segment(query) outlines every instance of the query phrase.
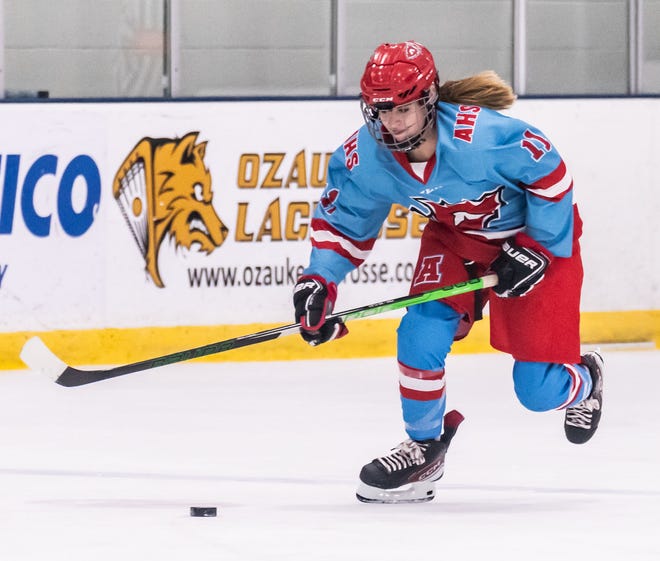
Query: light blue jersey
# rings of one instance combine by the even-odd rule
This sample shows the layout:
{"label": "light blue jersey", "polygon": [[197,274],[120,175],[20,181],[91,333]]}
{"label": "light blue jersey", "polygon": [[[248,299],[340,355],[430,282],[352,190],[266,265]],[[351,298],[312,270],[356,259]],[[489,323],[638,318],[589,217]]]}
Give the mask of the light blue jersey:
{"label": "light blue jersey", "polygon": [[503,240],[523,230],[557,257],[570,257],[573,236],[572,179],[559,153],[539,130],[522,121],[482,107],[438,103],[437,120],[438,140],[435,156],[426,166],[422,178],[416,175],[402,153],[395,153],[377,144],[363,125],[333,153],[328,170],[328,183],[312,221],[312,256],[306,273],[319,275],[331,282],[339,283],[352,270],[366,259],[393,204],[399,204],[432,220],[445,223],[465,236],[483,240]]}
{"label": "light blue jersey", "polygon": [[[572,200],[573,181],[559,153],[541,131],[524,122],[482,107],[440,102],[436,116],[438,136],[435,154],[428,163],[411,164],[404,153],[391,151],[377,143],[364,125],[339,147],[330,160],[327,185],[312,220],[312,248],[310,264],[305,273],[318,275],[338,285],[351,270],[366,260],[393,203],[399,204],[439,224],[426,229],[421,241],[417,271],[424,270],[425,258],[433,259],[434,284],[460,282],[472,274],[466,268],[467,261],[485,272],[506,238],[532,238],[554,256],[568,259],[554,259],[544,284],[530,296],[509,299],[493,297],[490,302],[491,344],[515,357],[514,384],[518,399],[529,409],[537,411],[571,407],[589,395],[593,384],[588,370],[579,360],[579,300],[582,272],[578,241],[582,226]],[[441,434],[446,399],[444,382],[446,357],[455,339],[465,336],[486,300],[472,294],[409,307],[397,330],[397,353],[401,402],[406,432],[415,440],[435,439]],[[420,288],[414,279],[410,291]]]}

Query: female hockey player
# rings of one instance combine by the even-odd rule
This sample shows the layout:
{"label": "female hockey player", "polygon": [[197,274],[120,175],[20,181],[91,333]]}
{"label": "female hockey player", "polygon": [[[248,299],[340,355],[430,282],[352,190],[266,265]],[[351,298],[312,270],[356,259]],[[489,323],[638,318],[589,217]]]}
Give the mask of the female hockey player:
{"label": "female hockey player", "polygon": [[454,410],[445,416],[445,360],[453,341],[465,337],[487,301],[490,305],[491,345],[515,358],[513,377],[516,396],[525,407],[535,411],[565,409],[565,434],[570,442],[585,443],[596,431],[601,414],[603,360],[597,352],[580,355],[579,308],[583,274],[580,253],[581,220],[572,199],[572,179],[560,155],[544,134],[533,126],[496,111],[510,107],[516,98],[510,87],[491,71],[440,85],[432,54],[420,43],[380,44],[369,60],[361,80],[361,106],[365,124],[336,150],[329,164],[328,183],[312,220],[311,259],[294,290],[295,316],[304,339],[314,346],[345,335],[348,329],[341,322],[324,320],[334,307],[338,285],[351,270],[364,262],[393,203],[397,203],[427,217],[411,289],[411,294],[495,272],[499,282],[494,288],[409,307],[397,331],[397,353],[403,421],[409,439],[362,468],[357,495],[364,502],[407,502],[432,500],[435,483],[443,474],[445,454],[462,416]]}

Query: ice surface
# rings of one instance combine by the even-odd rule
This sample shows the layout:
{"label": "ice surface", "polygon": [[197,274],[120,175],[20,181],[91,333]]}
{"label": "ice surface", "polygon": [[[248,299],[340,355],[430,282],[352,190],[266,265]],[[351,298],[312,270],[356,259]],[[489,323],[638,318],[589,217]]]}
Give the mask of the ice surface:
{"label": "ice surface", "polygon": [[[447,370],[448,404],[466,416],[450,449],[445,473],[433,502],[414,505],[368,505],[357,502],[354,495],[360,467],[404,439],[394,359],[261,363],[181,364],[77,388],[63,388],[29,371],[0,372],[0,559],[9,561],[98,560],[401,561],[414,559],[535,561],[576,559],[643,561],[660,560],[660,444],[660,416],[655,405],[660,391],[660,351],[606,352],[604,416],[598,434],[585,446],[572,445],[563,438],[563,412],[533,413],[523,409],[513,395],[510,357],[498,354],[450,356]],[[217,506],[217,518],[190,518],[189,506]]]}

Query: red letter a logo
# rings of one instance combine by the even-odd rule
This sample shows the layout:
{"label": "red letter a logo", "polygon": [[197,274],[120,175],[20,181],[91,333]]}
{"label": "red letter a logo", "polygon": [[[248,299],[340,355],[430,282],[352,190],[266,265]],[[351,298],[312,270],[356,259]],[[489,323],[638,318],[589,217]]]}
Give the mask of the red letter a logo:
{"label": "red letter a logo", "polygon": [[444,256],[440,254],[441,255],[425,256],[419,265],[412,285],[430,284],[428,283],[439,284],[441,277],[440,265],[441,265]]}

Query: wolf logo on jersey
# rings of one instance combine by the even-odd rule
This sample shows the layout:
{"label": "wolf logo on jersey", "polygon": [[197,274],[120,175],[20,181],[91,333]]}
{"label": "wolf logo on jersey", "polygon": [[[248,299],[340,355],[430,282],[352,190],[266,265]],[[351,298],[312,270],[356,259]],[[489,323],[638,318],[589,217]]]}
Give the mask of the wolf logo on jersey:
{"label": "wolf logo on jersey", "polygon": [[412,197],[422,208],[412,205],[410,209],[428,218],[441,222],[449,223],[454,226],[458,226],[462,229],[475,230],[481,230],[486,229],[489,223],[500,216],[500,209],[505,203],[502,198],[503,185],[492,191],[485,193],[476,201],[466,200],[453,204],[441,199],[437,203],[421,197]]}

